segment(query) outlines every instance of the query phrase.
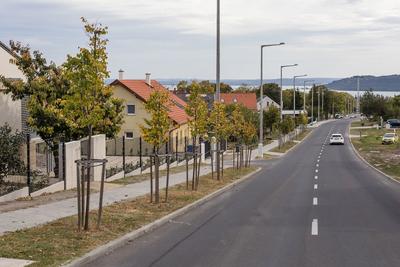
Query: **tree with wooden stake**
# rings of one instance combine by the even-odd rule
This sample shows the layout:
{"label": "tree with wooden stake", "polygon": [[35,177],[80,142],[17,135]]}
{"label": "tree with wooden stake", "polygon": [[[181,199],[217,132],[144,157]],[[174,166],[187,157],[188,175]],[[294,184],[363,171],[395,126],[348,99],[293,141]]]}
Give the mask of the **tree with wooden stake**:
{"label": "tree with wooden stake", "polygon": [[245,158],[245,167],[250,167],[252,154],[252,150],[253,146],[257,141],[257,130],[253,123],[246,122],[244,125],[244,131],[243,140],[246,147]]}
{"label": "tree with wooden stake", "polygon": [[237,168],[241,167],[243,163],[242,144],[243,144],[244,128],[246,122],[240,106],[236,104],[232,112],[231,120],[230,125],[232,125],[231,130],[230,128],[230,133],[234,138],[236,141],[236,145],[237,149],[236,154],[236,162]]}
{"label": "tree with wooden stake", "polygon": [[[76,170],[82,174],[82,182],[86,179],[86,201],[84,198],[84,183],[82,183],[82,194],[81,198],[84,202],[82,204],[82,222],[85,231],[89,229],[90,194],[91,188],[91,173],[98,160],[105,160],[103,159],[92,159],[92,134],[104,133],[110,130],[114,132],[118,131],[122,121],[122,101],[113,97],[112,90],[110,86],[105,85],[105,79],[109,78],[109,73],[107,69],[107,56],[106,47],[108,40],[103,37],[107,34],[107,27],[104,27],[100,24],[92,24],[82,17],[86,34],[89,38],[89,44],[88,48],[80,48],[78,53],[74,56],[68,55],[67,60],[63,65],[65,76],[69,82],[69,87],[67,96],[61,102],[65,117],[70,128],[77,132],[82,131],[88,138],[87,158],[81,162],[82,170]],[[104,184],[104,180],[102,178],[102,188]],[[82,173],[84,169],[86,173]]]}
{"label": "tree with wooden stake", "polygon": [[[169,138],[169,133],[171,125],[170,119],[168,115],[168,108],[171,104],[168,92],[159,90],[154,90],[151,94],[148,100],[145,105],[146,111],[150,114],[151,118],[149,119],[145,119],[145,125],[141,125],[140,127],[143,138],[147,143],[151,144],[154,148],[154,155],[152,155],[151,160],[152,162],[154,159],[154,178],[155,176],[154,195],[153,193],[152,178],[151,181],[151,196],[155,195],[154,196],[154,200],[157,205],[160,201],[159,181],[160,175],[160,162],[159,151],[162,145],[168,142]],[[153,202],[153,197],[151,197],[151,202]]]}
{"label": "tree with wooden stake", "polygon": [[[209,125],[210,131],[215,138],[217,143],[216,160],[216,166],[217,180],[221,180],[221,153],[220,146],[221,142],[227,139],[229,132],[230,127],[225,108],[224,104],[220,102],[215,102],[212,110],[209,117]],[[223,161],[223,155],[222,158]]]}
{"label": "tree with wooden stake", "polygon": [[[189,126],[193,143],[193,165],[192,186],[192,190],[197,190],[199,184],[199,180],[201,164],[201,157],[202,156],[198,157],[197,145],[201,138],[204,138],[207,132],[207,117],[208,113],[207,104],[204,100],[201,95],[201,87],[197,85],[192,85],[191,93],[188,99],[188,103],[185,110],[188,116],[190,117]],[[187,151],[184,152],[187,153]]]}

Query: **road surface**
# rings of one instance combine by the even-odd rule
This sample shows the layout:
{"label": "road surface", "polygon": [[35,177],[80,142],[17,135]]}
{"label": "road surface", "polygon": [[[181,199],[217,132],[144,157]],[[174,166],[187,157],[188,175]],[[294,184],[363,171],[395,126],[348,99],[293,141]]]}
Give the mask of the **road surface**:
{"label": "road surface", "polygon": [[[331,266],[344,267],[365,267],[400,266],[400,185],[386,178],[370,168],[357,158],[351,148],[348,138],[349,120],[341,120],[323,125],[314,131],[305,141],[284,157],[273,164],[264,166],[261,172],[231,191],[127,245],[118,250],[91,263],[87,266],[166,266],[182,267],[191,266],[254,266],[281,267],[304,266],[327,267]],[[345,146],[329,146],[329,134],[334,132],[342,133],[345,137]]]}

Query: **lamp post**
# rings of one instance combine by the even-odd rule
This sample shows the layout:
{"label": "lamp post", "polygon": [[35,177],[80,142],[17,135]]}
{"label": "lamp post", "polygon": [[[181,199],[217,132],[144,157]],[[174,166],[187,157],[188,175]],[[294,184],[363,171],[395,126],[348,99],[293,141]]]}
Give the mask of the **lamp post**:
{"label": "lamp post", "polygon": [[288,65],[285,65],[281,66],[280,71],[280,120],[282,123],[283,117],[283,70],[284,68],[295,67],[299,65],[297,64],[292,64]]}
{"label": "lamp post", "polygon": [[298,75],[293,77],[293,117],[295,120],[296,103],[296,79],[301,77],[305,77],[308,75],[306,74],[302,75]]}
{"label": "lamp post", "polygon": [[215,101],[218,102],[220,101],[220,0],[217,0],[217,43],[216,47],[217,51],[216,52],[217,56],[216,65],[216,88]]}
{"label": "lamp post", "polygon": [[306,87],[306,83],[314,82],[314,80],[305,80],[304,83],[303,93],[304,97],[303,104],[303,113],[305,113],[306,109],[306,92],[305,94]]}
{"label": "lamp post", "polygon": [[259,144],[258,148],[260,157],[263,157],[263,49],[267,47],[280,46],[286,44],[283,42],[280,43],[272,44],[261,45],[261,57],[260,84],[260,129]]}

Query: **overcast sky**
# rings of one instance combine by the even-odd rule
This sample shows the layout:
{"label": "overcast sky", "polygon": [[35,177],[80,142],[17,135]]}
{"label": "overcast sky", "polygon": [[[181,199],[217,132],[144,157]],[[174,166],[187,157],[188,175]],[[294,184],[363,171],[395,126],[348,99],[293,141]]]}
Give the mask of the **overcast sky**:
{"label": "overcast sky", "polygon": [[[279,65],[284,64],[300,63],[299,68],[286,71],[287,76],[306,73],[314,77],[344,77],[362,74],[382,75],[400,73],[400,0],[222,0],[222,60],[221,73],[223,79],[255,78],[259,77],[259,46],[263,43],[287,42],[286,46],[265,49],[265,78],[275,78],[279,76]],[[83,16],[94,22],[98,21],[109,27],[109,68],[114,78],[121,67],[125,71],[125,78],[144,78],[144,72],[151,72],[155,78],[198,78],[215,79],[215,42],[216,0],[22,0],[1,0],[0,21],[0,40],[6,43],[11,39],[30,44],[32,48],[41,50],[48,58],[62,64],[67,54],[76,53],[78,46],[86,46],[86,38],[79,18]]]}

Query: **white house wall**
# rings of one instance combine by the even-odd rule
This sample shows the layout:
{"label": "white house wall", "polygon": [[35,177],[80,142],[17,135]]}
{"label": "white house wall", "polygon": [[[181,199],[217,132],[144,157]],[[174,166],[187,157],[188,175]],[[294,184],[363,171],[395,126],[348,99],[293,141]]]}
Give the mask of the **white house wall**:
{"label": "white house wall", "polygon": [[[7,123],[14,129],[21,131],[22,129],[22,108],[21,101],[13,101],[10,95],[7,95],[2,91],[3,87],[0,83],[0,125]],[[14,59],[12,55],[0,46],[0,74],[7,78],[17,78],[24,79],[23,73],[19,70],[15,64],[9,62]]]}

